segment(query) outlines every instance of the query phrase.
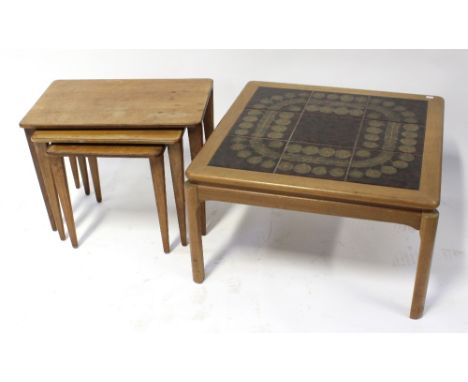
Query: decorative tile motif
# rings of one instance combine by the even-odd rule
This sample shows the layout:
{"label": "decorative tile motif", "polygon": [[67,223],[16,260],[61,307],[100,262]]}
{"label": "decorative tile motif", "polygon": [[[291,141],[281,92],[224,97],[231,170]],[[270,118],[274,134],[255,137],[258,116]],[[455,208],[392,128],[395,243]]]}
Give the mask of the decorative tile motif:
{"label": "decorative tile motif", "polygon": [[399,188],[418,189],[420,176],[426,122],[427,102],[421,101],[350,94],[307,91],[293,89],[260,87],[253,96],[210,162],[210,166],[337,180]]}

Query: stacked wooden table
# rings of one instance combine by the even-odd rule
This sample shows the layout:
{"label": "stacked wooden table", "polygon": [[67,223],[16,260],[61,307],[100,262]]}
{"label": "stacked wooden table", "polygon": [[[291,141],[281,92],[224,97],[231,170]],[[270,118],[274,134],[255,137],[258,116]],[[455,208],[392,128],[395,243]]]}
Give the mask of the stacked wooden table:
{"label": "stacked wooden table", "polygon": [[189,181],[186,185],[193,277],[200,284],[204,279],[204,269],[200,221],[203,202],[212,200],[375,220],[406,224],[420,231],[421,243],[410,317],[419,319],[423,312],[438,218],[437,208],[440,200],[443,115],[443,98],[430,96],[259,82],[251,82],[246,86],[220,123],[210,139],[186,171]]}
{"label": "stacked wooden table", "polygon": [[[150,79],[146,80],[62,80],[53,82],[19,124],[24,128],[52,229],[56,230],[62,226],[60,211],[57,211],[56,192],[49,164],[46,159],[47,142],[73,144],[101,144],[124,145],[152,144],[167,145],[170,140],[173,144],[174,136],[171,131],[177,130],[182,132],[188,130],[190,149],[192,158],[196,156],[203,145],[203,129],[207,140],[213,130],[213,102],[212,79]],[[158,140],[155,140],[152,131],[158,131]],[[63,228],[58,230],[64,240]]]}

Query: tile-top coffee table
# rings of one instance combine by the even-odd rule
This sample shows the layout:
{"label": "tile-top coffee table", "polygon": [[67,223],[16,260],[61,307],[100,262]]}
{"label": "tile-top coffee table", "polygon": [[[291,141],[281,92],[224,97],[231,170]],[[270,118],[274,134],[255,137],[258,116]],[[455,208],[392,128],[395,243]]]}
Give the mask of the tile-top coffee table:
{"label": "tile-top coffee table", "polygon": [[200,283],[205,279],[199,215],[203,201],[213,200],[303,211],[405,224],[420,231],[421,242],[410,318],[420,318],[423,312],[438,218],[437,209],[440,199],[443,117],[444,101],[441,97],[272,83],[250,82],[240,94],[211,137],[187,170],[188,181],[186,186],[193,278]]}

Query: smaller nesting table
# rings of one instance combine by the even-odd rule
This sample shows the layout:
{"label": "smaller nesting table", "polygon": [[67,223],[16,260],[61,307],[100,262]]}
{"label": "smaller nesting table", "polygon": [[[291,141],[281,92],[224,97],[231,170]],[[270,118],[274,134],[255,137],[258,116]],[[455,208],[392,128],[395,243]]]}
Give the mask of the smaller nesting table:
{"label": "smaller nesting table", "polygon": [[202,203],[211,200],[279,208],[405,224],[420,231],[421,242],[410,318],[420,318],[423,313],[438,218],[437,208],[440,201],[443,116],[444,103],[441,97],[347,89],[258,82],[249,82],[222,120],[210,139],[186,171],[189,180],[186,185],[192,267],[194,281],[200,283],[205,279],[200,221]]}

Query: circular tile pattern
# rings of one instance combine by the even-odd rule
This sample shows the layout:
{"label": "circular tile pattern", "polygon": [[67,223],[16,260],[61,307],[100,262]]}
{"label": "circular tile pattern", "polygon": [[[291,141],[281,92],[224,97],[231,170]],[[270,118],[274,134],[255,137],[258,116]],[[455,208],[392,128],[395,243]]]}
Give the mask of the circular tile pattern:
{"label": "circular tile pattern", "polygon": [[248,146],[242,143],[235,143],[230,146],[232,150],[237,151],[241,150],[247,147]]}
{"label": "circular tile pattern", "polygon": [[379,178],[381,176],[381,172],[379,170],[371,169],[367,169],[365,173],[366,176],[372,178]]}
{"label": "circular tile pattern", "polygon": [[293,169],[294,165],[290,162],[283,161],[278,165],[278,169],[285,171],[289,171]]}
{"label": "circular tile pattern", "polygon": [[287,127],[283,126],[272,126],[271,129],[272,131],[281,133],[286,131],[287,129]]}
{"label": "circular tile pattern", "polygon": [[279,139],[283,138],[283,133],[277,132],[271,132],[267,134],[267,137],[273,139]]}
{"label": "circular tile pattern", "polygon": [[348,113],[352,116],[358,117],[362,115],[363,113],[363,111],[359,109],[354,109],[352,110]]}
{"label": "circular tile pattern", "polygon": [[363,144],[363,146],[367,148],[372,149],[378,148],[379,145],[377,143],[368,141],[365,141]]}
{"label": "circular tile pattern", "polygon": [[352,170],[349,172],[349,176],[353,178],[361,178],[363,176],[363,172],[359,170],[358,170],[354,169],[356,170]]}
{"label": "circular tile pattern", "polygon": [[409,153],[404,153],[399,155],[399,158],[404,161],[409,162],[413,161],[415,158],[415,156]]}
{"label": "circular tile pattern", "polygon": [[393,161],[393,166],[399,169],[403,169],[408,167],[408,163],[404,161],[398,160],[397,161]]}
{"label": "circular tile pattern", "polygon": [[243,136],[249,134],[249,130],[245,129],[237,129],[233,132],[237,135],[239,135]]}
{"label": "circular tile pattern", "polygon": [[274,148],[279,148],[283,147],[283,142],[274,140],[275,141],[270,141],[268,144],[269,147]]}
{"label": "circular tile pattern", "polygon": [[382,102],[382,105],[385,107],[391,107],[395,105],[395,102],[393,101],[386,101]]}
{"label": "circular tile pattern", "polygon": [[390,174],[394,174],[398,171],[397,170],[395,167],[391,166],[382,166],[381,168],[381,172],[385,174],[392,175]]}
{"label": "circular tile pattern", "polygon": [[345,170],[342,168],[334,168],[330,170],[330,175],[334,177],[341,177],[345,175]]}
{"label": "circular tile pattern", "polygon": [[377,141],[379,140],[379,136],[375,134],[365,134],[364,137],[366,140],[371,141]]}
{"label": "circular tile pattern", "polygon": [[326,98],[330,100],[335,100],[339,99],[339,95],[335,94],[328,94]]}
{"label": "circular tile pattern", "polygon": [[237,155],[240,158],[247,158],[253,153],[249,150],[242,150],[238,152]]}
{"label": "circular tile pattern", "polygon": [[358,157],[363,158],[367,158],[371,156],[371,152],[367,150],[357,150],[355,154]]}
{"label": "circular tile pattern", "polygon": [[374,119],[378,119],[380,116],[380,114],[375,112],[369,112],[367,115],[368,118]]}
{"label": "circular tile pattern", "polygon": [[253,107],[259,109],[263,109],[267,107],[263,104],[259,103],[258,103],[254,105],[253,106]]}
{"label": "circular tile pattern", "polygon": [[281,119],[283,118],[275,120],[275,123],[279,125],[287,125],[291,123],[291,120],[289,119]]}
{"label": "circular tile pattern", "polygon": [[350,102],[355,98],[351,95],[343,95],[340,97],[341,101],[346,102]]}
{"label": "circular tile pattern", "polygon": [[292,105],[291,107],[290,105],[287,109],[294,112],[300,111],[301,109],[300,107]]}
{"label": "circular tile pattern", "polygon": [[414,139],[406,138],[404,138],[400,140],[401,143],[408,146],[415,146],[417,143],[418,142]]}
{"label": "circular tile pattern", "polygon": [[284,99],[283,96],[279,95],[275,95],[270,98],[273,100],[278,101],[282,101]]}
{"label": "circular tile pattern", "polygon": [[263,161],[260,166],[263,168],[268,169],[270,169],[276,166],[275,165],[276,163],[272,160],[268,159],[268,160]]}
{"label": "circular tile pattern", "polygon": [[293,93],[287,93],[283,96],[286,98],[290,98],[288,99],[293,98],[295,97],[295,94]]}
{"label": "circular tile pattern", "polygon": [[298,144],[289,144],[286,150],[289,153],[298,153],[302,150],[302,146]]}
{"label": "circular tile pattern", "polygon": [[326,157],[330,157],[334,155],[335,153],[335,149],[326,147],[327,148],[321,148],[319,151],[320,156]]}
{"label": "circular tile pattern", "polygon": [[414,146],[401,145],[398,149],[402,152],[407,153],[414,153],[416,150]]}
{"label": "circular tile pattern", "polygon": [[310,165],[303,163],[301,163],[294,166],[294,172],[301,174],[306,174],[310,172],[312,168]]}
{"label": "circular tile pattern", "polygon": [[333,112],[333,108],[328,106],[322,106],[324,107],[320,107],[319,111],[323,113],[331,113]]}
{"label": "circular tile pattern", "polygon": [[259,101],[261,102],[259,103],[268,105],[272,103],[272,101],[267,98],[265,98]]}
{"label": "circular tile pattern", "polygon": [[315,175],[322,176],[327,174],[327,169],[323,166],[317,166],[319,167],[315,167],[312,169],[312,173]]}
{"label": "circular tile pattern", "polygon": [[311,96],[316,99],[321,99],[325,98],[325,94],[321,93],[315,93]]}
{"label": "circular tile pattern", "polygon": [[243,116],[243,121],[250,122],[255,122],[259,119],[255,116],[245,116],[244,118]]}
{"label": "circular tile pattern", "polygon": [[335,154],[335,158],[336,157],[340,159],[345,159],[351,157],[351,153],[352,154],[350,150],[336,150]]}
{"label": "circular tile pattern", "polygon": [[368,127],[366,130],[366,132],[373,134],[380,134],[383,130],[381,128],[375,127]]}
{"label": "circular tile pattern", "polygon": [[417,138],[418,134],[415,132],[407,131],[403,131],[402,134],[405,138]]}
{"label": "circular tile pattern", "polygon": [[308,105],[305,109],[310,112],[316,112],[320,110],[320,107],[317,105]]}
{"label": "circular tile pattern", "polygon": [[344,115],[348,114],[348,110],[349,111],[346,107],[339,107],[334,110],[334,113],[338,115]]}
{"label": "circular tile pattern", "polygon": [[263,158],[260,156],[252,156],[248,158],[247,159],[246,161],[251,164],[256,165],[262,162]]}
{"label": "circular tile pattern", "polygon": [[262,112],[258,110],[248,110],[247,114],[250,115],[257,116],[262,114]]}
{"label": "circular tile pattern", "polygon": [[251,128],[255,125],[251,122],[243,122],[238,125],[240,128],[244,128],[246,129]]}
{"label": "circular tile pattern", "polygon": [[307,155],[313,155],[318,153],[319,151],[318,147],[314,146],[307,146],[302,149],[302,152]]}
{"label": "circular tile pattern", "polygon": [[281,118],[292,118],[294,117],[294,113],[290,112],[281,112],[277,115]]}

